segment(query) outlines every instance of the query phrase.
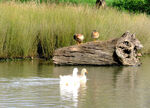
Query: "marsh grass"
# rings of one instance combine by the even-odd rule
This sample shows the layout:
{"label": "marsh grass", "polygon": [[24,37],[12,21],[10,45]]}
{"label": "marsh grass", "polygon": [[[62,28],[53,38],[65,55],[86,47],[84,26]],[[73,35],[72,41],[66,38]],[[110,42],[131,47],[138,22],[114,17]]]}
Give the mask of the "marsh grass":
{"label": "marsh grass", "polygon": [[141,41],[144,46],[143,53],[150,53],[150,18],[144,14],[139,14],[137,15],[120,12],[112,8],[100,9],[99,10],[85,5],[84,6],[80,5],[76,6],[67,4],[68,5],[62,4],[57,5],[55,4],[36,4],[35,2],[29,3],[20,3],[8,2],[6,3],[0,3],[0,44],[0,58],[15,58],[22,57],[20,58],[28,57],[32,57],[32,56],[36,57],[40,55],[47,58],[51,58],[55,49],[58,48],[75,44],[75,42],[73,39],[73,34],[78,33],[83,33],[85,37],[84,43],[85,42],[91,41],[91,31],[95,29],[100,32],[100,36],[99,40],[106,40],[114,38],[119,37],[127,30],[131,31],[132,33],[136,33],[137,38]]}

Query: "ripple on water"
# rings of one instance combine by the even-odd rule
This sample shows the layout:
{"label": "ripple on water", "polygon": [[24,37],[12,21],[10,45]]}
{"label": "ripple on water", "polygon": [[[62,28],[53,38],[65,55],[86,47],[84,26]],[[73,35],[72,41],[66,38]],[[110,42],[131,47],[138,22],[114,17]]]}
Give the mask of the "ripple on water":
{"label": "ripple on water", "polygon": [[60,106],[58,102],[60,101],[59,98],[60,98],[59,93],[59,79],[57,78],[45,78],[37,77],[34,77],[30,78],[14,78],[10,79],[6,78],[0,78],[0,106],[4,108],[7,107],[38,107],[42,106],[40,107],[46,106],[44,107],[53,106]]}
{"label": "ripple on water", "polygon": [[26,78],[28,79],[22,78],[16,78],[10,79],[4,78],[0,78],[0,88],[1,86],[0,90],[2,88],[6,88],[13,87],[11,88],[15,87],[13,88],[20,87],[35,86],[39,86],[54,85],[59,84],[59,79],[57,78],[45,78],[37,77],[34,77],[30,78]]}

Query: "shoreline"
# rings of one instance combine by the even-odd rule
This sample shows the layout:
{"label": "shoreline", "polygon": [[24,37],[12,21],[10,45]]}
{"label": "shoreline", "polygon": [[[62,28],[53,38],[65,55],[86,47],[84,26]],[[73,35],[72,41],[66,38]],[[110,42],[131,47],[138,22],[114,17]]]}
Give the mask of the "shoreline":
{"label": "shoreline", "polygon": [[[34,58],[30,57],[23,57],[9,58],[2,58],[1,56],[0,61],[0,62],[7,61],[5,62],[10,61],[18,61],[31,60],[39,60],[48,61],[52,62],[52,58],[40,57],[32,57]],[[142,57],[141,58],[145,57],[150,56],[150,53],[145,53],[147,54],[142,54]]]}

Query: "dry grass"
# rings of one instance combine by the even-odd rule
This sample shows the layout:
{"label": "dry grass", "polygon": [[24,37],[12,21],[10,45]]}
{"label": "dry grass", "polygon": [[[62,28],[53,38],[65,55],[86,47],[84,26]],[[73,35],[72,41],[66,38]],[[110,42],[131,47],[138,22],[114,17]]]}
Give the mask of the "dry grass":
{"label": "dry grass", "polygon": [[97,9],[87,6],[78,5],[78,6],[69,5],[61,4],[58,5],[54,4],[44,4],[38,5],[35,3],[29,3],[23,4],[11,2],[6,3],[0,3],[0,37],[1,35],[0,42],[0,58],[26,57],[31,56],[37,56],[38,43],[41,43],[42,51],[44,56],[48,58],[52,56],[54,49],[75,44],[73,38],[73,34],[78,33],[83,33],[85,37],[85,42],[91,41],[90,35],[91,31],[95,29],[100,32],[100,40],[105,40],[121,36],[124,32],[128,30],[132,32],[132,33],[136,33],[137,37],[141,41],[144,46],[143,53],[150,53],[150,18],[144,14],[139,14],[137,15],[120,12],[112,8],[102,9],[97,10]]}

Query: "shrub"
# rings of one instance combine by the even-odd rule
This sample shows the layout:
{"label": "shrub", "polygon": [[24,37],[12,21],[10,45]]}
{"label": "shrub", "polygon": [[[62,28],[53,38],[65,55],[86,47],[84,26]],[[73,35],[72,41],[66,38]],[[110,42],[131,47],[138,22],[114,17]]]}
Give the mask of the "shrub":
{"label": "shrub", "polygon": [[115,7],[118,7],[119,9],[128,10],[131,12],[135,12],[140,13],[141,12],[145,12],[149,14],[150,14],[150,1],[148,0],[113,0],[115,1],[111,4]]}

